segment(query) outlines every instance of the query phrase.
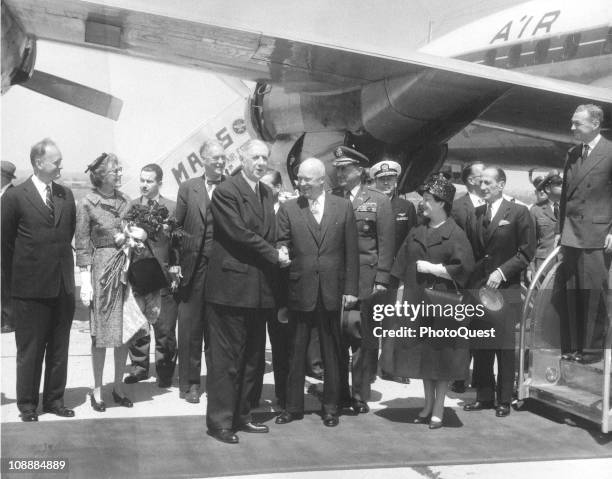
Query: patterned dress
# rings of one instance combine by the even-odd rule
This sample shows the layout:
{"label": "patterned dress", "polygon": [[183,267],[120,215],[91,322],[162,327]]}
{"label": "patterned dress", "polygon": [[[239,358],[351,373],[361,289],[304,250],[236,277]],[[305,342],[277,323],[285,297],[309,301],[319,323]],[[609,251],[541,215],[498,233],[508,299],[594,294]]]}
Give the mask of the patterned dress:
{"label": "patterned dress", "polygon": [[115,296],[112,304],[105,313],[100,309],[100,277],[105,267],[113,257],[117,251],[114,241],[115,234],[121,231],[121,219],[129,208],[129,198],[117,190],[112,197],[105,197],[98,190],[94,189],[79,202],[77,209],[77,221],[75,237],[77,266],[91,266],[92,275],[93,297],[90,318],[91,335],[96,347],[105,348],[117,347],[122,345],[123,311],[123,289]]}

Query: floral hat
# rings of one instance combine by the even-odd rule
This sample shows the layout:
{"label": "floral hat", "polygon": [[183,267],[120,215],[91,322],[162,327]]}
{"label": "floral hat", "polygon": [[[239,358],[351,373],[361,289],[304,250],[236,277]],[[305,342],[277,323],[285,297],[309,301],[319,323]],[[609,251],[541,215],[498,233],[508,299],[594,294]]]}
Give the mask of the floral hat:
{"label": "floral hat", "polygon": [[430,178],[427,182],[418,189],[419,194],[423,195],[423,193],[428,192],[451,206],[454,199],[456,188],[442,173],[437,173]]}

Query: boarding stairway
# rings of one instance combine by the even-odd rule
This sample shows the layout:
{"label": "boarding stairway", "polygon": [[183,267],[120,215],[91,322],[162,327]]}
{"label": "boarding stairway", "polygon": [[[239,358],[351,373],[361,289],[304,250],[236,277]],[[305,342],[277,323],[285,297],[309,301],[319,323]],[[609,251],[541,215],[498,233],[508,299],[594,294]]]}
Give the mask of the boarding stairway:
{"label": "boarding stairway", "polygon": [[[560,336],[560,320],[559,313],[553,306],[554,295],[564,293],[553,290],[554,280],[561,263],[559,259],[560,247],[557,247],[539,268],[527,290],[520,324],[519,347],[518,397],[520,406],[524,400],[530,398],[599,424],[603,433],[608,433],[612,428],[612,412],[610,398],[612,346],[612,327],[608,328],[603,357],[599,362],[587,364],[561,359]],[[608,312],[612,306],[612,302],[608,296]]]}

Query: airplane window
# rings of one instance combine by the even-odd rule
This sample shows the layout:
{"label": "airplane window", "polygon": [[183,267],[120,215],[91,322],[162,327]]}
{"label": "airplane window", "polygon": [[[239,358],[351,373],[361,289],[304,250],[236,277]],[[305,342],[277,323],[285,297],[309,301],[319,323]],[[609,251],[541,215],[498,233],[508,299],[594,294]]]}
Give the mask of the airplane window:
{"label": "airplane window", "polygon": [[550,45],[550,39],[544,39],[536,43],[535,52],[535,63],[540,64],[545,62],[547,58]]}
{"label": "airplane window", "polygon": [[488,50],[485,54],[484,64],[490,66],[494,66],[495,64],[496,57],[497,53],[497,49],[490,49],[492,50]]}
{"label": "airplane window", "polygon": [[581,37],[580,33],[574,33],[576,34],[571,34],[567,36],[564,43],[563,58],[567,60],[567,59],[571,59],[575,57],[577,53],[580,42]]}
{"label": "airplane window", "polygon": [[508,54],[508,68],[515,68],[519,66],[521,57],[522,47],[520,44],[511,47]]}

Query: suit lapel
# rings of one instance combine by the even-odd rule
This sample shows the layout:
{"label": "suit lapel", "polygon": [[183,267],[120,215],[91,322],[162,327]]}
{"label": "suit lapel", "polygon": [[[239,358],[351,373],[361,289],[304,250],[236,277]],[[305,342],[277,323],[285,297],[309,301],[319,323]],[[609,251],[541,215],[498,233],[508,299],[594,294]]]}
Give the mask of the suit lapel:
{"label": "suit lapel", "polygon": [[193,189],[195,196],[195,200],[200,211],[202,219],[205,223],[206,220],[208,207],[210,200],[207,192],[205,180],[203,176],[202,176],[199,181],[194,184]]}
{"label": "suit lapel", "polygon": [[584,160],[579,168],[576,168],[577,163],[575,162],[571,171],[576,174],[572,174],[571,184],[571,189],[568,193],[569,197],[577,187],[585,178],[592,169],[596,167],[599,163],[605,159],[605,155],[603,154],[604,144],[604,139],[602,137],[588,157]]}
{"label": "suit lapel", "polygon": [[50,218],[49,209],[43,201],[31,178],[29,178],[25,183],[24,188],[26,191],[26,197],[35,208],[41,213],[45,220],[49,221]]}
{"label": "suit lapel", "polygon": [[309,230],[318,247],[320,244],[321,238],[318,230],[318,226],[314,217],[309,207],[309,203],[307,199],[302,196],[300,196],[297,203],[300,211]]}
{"label": "suit lapel", "polygon": [[321,242],[323,242],[326,233],[329,225],[332,219],[333,214],[337,211],[337,202],[335,198],[328,194],[325,194],[324,198],[324,209],[320,227],[321,232],[320,234]]}
{"label": "suit lapel", "polygon": [[509,209],[509,202],[503,199],[496,213],[495,217],[493,217],[489,226],[485,230],[485,234],[484,236],[485,242],[487,245],[498,227],[501,220],[505,218],[506,214]]}
{"label": "suit lapel", "polygon": [[[256,196],[254,191],[244,178],[242,172],[238,172],[236,180],[236,185],[244,198],[251,204],[253,210],[258,217],[263,221],[264,217],[262,205]],[[261,188],[259,189],[260,193],[261,193]],[[260,186],[258,182],[258,187]]]}
{"label": "suit lapel", "polygon": [[55,227],[59,224],[63,210],[65,201],[65,190],[60,186],[52,182],[52,192],[54,207],[54,211]]}

